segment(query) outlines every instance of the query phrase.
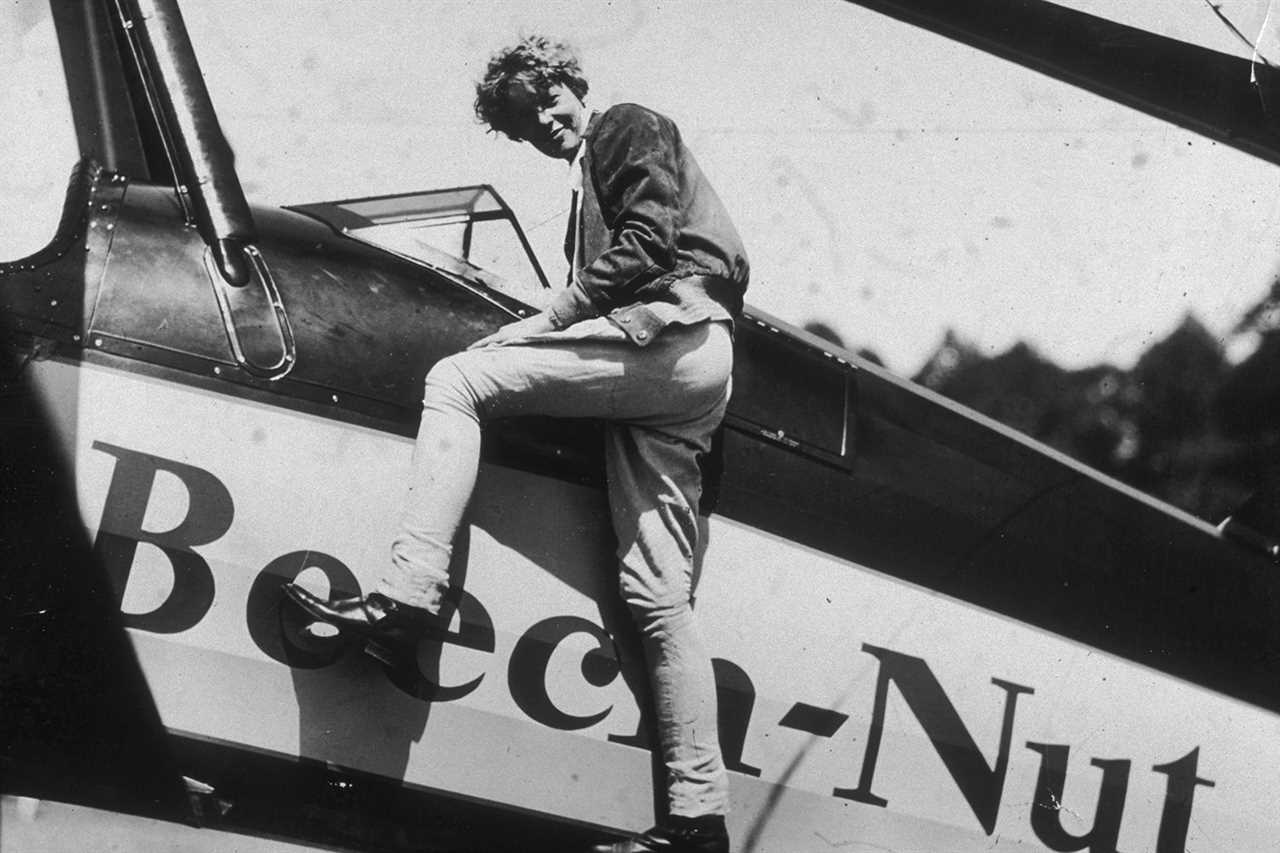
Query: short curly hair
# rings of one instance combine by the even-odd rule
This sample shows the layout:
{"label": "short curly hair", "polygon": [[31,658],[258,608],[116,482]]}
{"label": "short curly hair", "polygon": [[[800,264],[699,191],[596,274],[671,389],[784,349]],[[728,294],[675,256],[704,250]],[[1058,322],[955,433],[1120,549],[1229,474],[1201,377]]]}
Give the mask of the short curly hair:
{"label": "short curly hair", "polygon": [[583,75],[579,59],[566,43],[552,40],[544,36],[532,35],[523,37],[517,44],[499,51],[491,57],[482,80],[476,84],[476,95],[474,107],[477,118],[492,130],[512,137],[515,122],[510,110],[508,93],[513,84],[526,84],[538,91],[545,91],[558,84],[563,84],[580,99],[585,99],[589,85]]}

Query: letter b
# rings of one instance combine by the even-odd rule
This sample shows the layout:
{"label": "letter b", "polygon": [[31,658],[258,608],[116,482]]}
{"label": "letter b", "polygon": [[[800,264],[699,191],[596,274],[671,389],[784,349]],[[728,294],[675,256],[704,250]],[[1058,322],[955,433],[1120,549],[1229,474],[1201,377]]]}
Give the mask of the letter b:
{"label": "letter b", "polygon": [[[157,633],[178,633],[196,625],[214,602],[214,579],[207,562],[192,549],[219,539],[230,527],[234,513],[233,502],[227,489],[213,474],[198,467],[101,442],[94,442],[93,447],[117,458],[93,552],[113,586],[118,604],[122,602],[139,542],[144,542],[159,548],[170,561],[174,576],[173,588],[166,600],[148,614],[124,614],[124,625]],[[158,470],[170,472],[180,480],[190,496],[186,517],[168,532],[148,532],[141,528]]]}

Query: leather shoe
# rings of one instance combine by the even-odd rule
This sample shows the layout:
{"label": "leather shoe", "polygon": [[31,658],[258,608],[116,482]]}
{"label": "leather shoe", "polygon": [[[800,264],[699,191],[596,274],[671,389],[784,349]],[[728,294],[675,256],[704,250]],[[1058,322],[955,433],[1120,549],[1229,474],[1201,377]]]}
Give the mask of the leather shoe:
{"label": "leather shoe", "polygon": [[286,595],[314,618],[366,638],[365,652],[391,666],[403,666],[415,661],[418,640],[426,633],[432,616],[429,611],[402,603],[376,592],[367,595],[329,600],[321,599],[293,582],[282,585]]}
{"label": "leather shoe", "polygon": [[679,826],[658,826],[636,836],[617,842],[596,845],[590,848],[590,853],[729,853],[729,841],[722,817],[718,816],[703,817],[680,822]]}

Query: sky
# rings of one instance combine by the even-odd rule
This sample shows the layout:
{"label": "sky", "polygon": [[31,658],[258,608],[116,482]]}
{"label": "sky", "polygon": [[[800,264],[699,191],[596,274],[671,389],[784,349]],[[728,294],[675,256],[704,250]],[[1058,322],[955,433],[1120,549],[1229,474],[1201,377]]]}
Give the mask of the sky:
{"label": "sky", "polygon": [[[753,261],[749,303],[792,323],[823,322],[854,348],[869,347],[902,375],[914,373],[951,328],[993,355],[1023,339],[1068,368],[1106,361],[1126,367],[1192,311],[1240,357],[1249,341],[1228,339],[1232,323],[1263,296],[1280,267],[1280,206],[1276,166],[1001,60],[844,2],[585,0],[522,2],[473,0],[185,0],[181,7],[249,198],[278,205],[490,182],[515,209],[552,281],[562,279],[561,243],[568,199],[564,164],[485,132],[472,115],[473,87],[489,54],[527,32],[563,37],[578,48],[591,83],[590,106],[637,101],[673,117],[736,220]],[[1073,7],[1148,29],[1243,57],[1252,53],[1204,0],[1070,0]],[[38,113],[42,101],[23,80],[42,34],[37,0],[2,0],[15,26],[0,48],[0,66],[17,67],[0,107]],[[1266,29],[1269,0],[1219,0],[1215,5],[1249,38]],[[8,180],[38,198],[40,185],[20,172]],[[51,157],[47,144],[24,140],[27,158]]]}

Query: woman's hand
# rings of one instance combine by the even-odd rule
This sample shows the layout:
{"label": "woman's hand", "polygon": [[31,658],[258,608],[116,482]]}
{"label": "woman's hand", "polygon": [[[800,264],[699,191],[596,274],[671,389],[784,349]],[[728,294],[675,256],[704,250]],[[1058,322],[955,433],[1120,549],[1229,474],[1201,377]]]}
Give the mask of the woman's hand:
{"label": "woman's hand", "polygon": [[539,313],[502,326],[497,331],[478,340],[466,348],[470,350],[492,345],[500,344],[513,340],[547,332],[554,331],[555,327],[547,313]]}

